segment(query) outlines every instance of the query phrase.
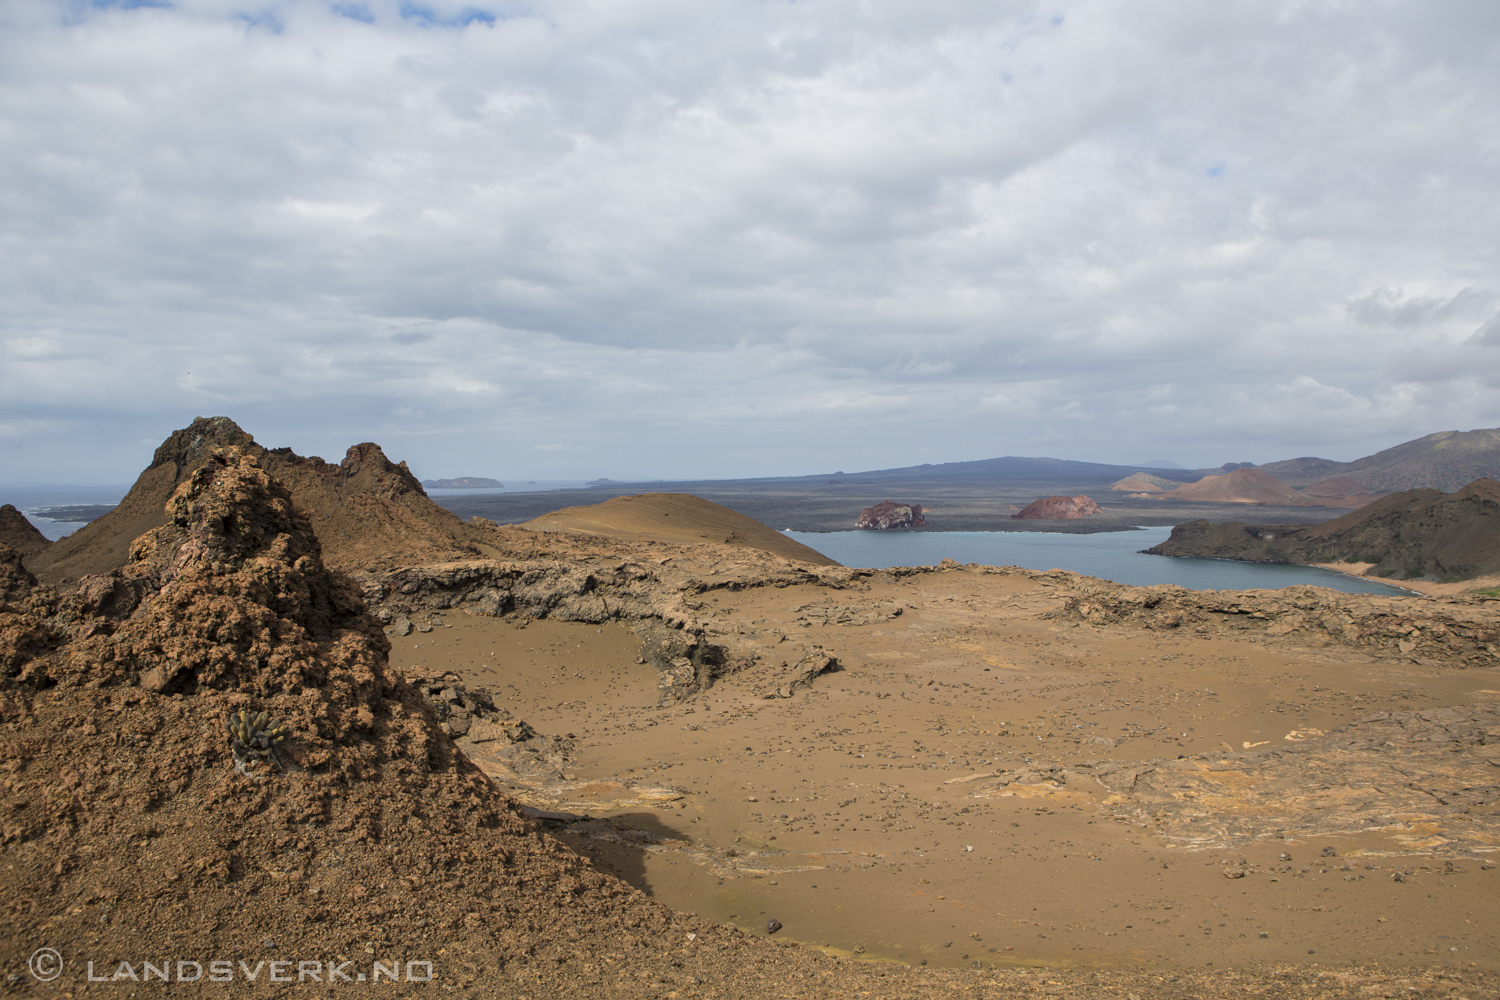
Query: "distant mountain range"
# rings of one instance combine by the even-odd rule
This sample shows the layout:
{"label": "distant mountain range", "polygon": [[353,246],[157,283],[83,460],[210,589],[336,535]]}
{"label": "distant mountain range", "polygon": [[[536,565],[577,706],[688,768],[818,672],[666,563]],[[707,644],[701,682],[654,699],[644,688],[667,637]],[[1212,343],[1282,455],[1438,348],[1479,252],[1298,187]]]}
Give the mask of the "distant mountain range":
{"label": "distant mountain range", "polygon": [[1500,428],[1433,433],[1348,463],[1313,457],[1299,458],[1262,465],[1259,469],[1288,484],[1297,487],[1337,477],[1346,477],[1373,491],[1381,492],[1425,488],[1452,493],[1481,478],[1500,479]]}
{"label": "distant mountain range", "polygon": [[[1157,483],[1161,487],[1197,482],[1208,476],[1221,476],[1243,469],[1255,469],[1295,489],[1340,478],[1372,493],[1424,488],[1453,493],[1479,478],[1500,479],[1500,428],[1468,431],[1443,431],[1419,438],[1348,463],[1309,456],[1257,466],[1247,462],[1230,462],[1213,469],[1185,470],[1157,460],[1146,465],[1117,465],[1014,456],[983,460],[926,465],[855,473],[832,473],[844,484],[913,480],[1051,479],[1077,481],[1127,476]],[[826,480],[828,475],[799,478]]]}

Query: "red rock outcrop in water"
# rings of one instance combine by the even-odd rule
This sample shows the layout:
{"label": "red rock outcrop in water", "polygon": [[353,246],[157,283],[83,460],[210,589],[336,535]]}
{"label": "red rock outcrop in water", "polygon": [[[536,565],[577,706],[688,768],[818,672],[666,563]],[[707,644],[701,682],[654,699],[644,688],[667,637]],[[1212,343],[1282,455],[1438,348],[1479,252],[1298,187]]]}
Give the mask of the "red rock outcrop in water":
{"label": "red rock outcrop in water", "polygon": [[1012,519],[1080,519],[1086,516],[1103,513],[1101,508],[1090,498],[1085,495],[1071,497],[1054,495],[1035,501],[1016,514],[1011,515]]}
{"label": "red rock outcrop in water", "polygon": [[898,504],[892,501],[885,501],[879,504],[863,509],[856,525],[856,529],[883,530],[905,527],[926,527],[922,506]]}

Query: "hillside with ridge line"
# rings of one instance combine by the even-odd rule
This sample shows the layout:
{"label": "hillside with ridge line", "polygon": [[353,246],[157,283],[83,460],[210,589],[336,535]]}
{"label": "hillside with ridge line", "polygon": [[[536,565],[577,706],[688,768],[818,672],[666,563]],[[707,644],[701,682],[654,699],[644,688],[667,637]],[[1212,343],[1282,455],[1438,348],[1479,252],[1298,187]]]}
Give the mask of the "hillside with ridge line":
{"label": "hillside with ridge line", "polygon": [[1480,478],[1500,479],[1500,428],[1434,433],[1347,463],[1311,457],[1275,462],[1259,466],[1260,470],[1292,486],[1301,486],[1345,475],[1370,491],[1383,492],[1424,488],[1453,492]]}
{"label": "hillside with ridge line", "polygon": [[1198,520],[1175,527],[1169,539],[1145,551],[1155,555],[1229,559],[1252,562],[1326,564],[1371,564],[1366,575],[1397,579],[1462,580],[1500,573],[1500,482],[1480,478],[1452,495],[1431,488],[1392,493],[1339,518],[1316,525],[1272,525]]}

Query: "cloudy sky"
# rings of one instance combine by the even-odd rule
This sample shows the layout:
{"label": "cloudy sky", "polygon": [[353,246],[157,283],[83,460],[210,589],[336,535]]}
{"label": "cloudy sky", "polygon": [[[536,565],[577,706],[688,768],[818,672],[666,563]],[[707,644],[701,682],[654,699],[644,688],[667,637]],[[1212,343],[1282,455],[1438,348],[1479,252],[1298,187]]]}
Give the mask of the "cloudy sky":
{"label": "cloudy sky", "polygon": [[1317,455],[1347,460],[1435,430],[1500,426],[1500,5],[1491,0],[1217,0],[1206,2],[779,0],[282,0],[4,0],[0,27],[0,481],[107,482],[133,479],[159,440],[197,415],[231,415],[262,442],[337,459],[351,442],[373,438],[423,476],[677,478],[813,473],[1014,455],[1193,465]]}

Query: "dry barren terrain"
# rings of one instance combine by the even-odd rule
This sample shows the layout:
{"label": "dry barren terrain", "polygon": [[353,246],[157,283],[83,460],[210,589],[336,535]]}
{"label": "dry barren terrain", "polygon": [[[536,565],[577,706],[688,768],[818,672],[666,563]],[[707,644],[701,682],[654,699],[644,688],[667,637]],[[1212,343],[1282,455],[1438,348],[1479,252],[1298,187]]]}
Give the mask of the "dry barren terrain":
{"label": "dry barren terrain", "polygon": [[[1500,675],[1493,666],[1461,670],[1327,645],[1268,644],[1264,638],[1097,626],[1054,617],[1065,598],[1047,577],[958,569],[875,580],[856,594],[811,585],[711,591],[690,602],[716,638],[757,656],[754,664],[679,704],[658,707],[657,668],[638,662],[639,640],[625,625],[486,618],[447,612],[394,643],[393,665],[414,677],[450,672],[541,732],[567,741],[548,766],[522,758],[505,739],[460,743],[479,765],[535,807],[589,818],[554,825],[562,839],[666,903],[759,933],[775,918],[783,936],[841,955],[955,967],[1244,966],[1272,962],[1321,967],[1360,963],[1495,971],[1500,948],[1500,894],[1492,861],[1500,836],[1495,787],[1500,770]],[[781,697],[798,661],[819,650],[843,667]]]}

